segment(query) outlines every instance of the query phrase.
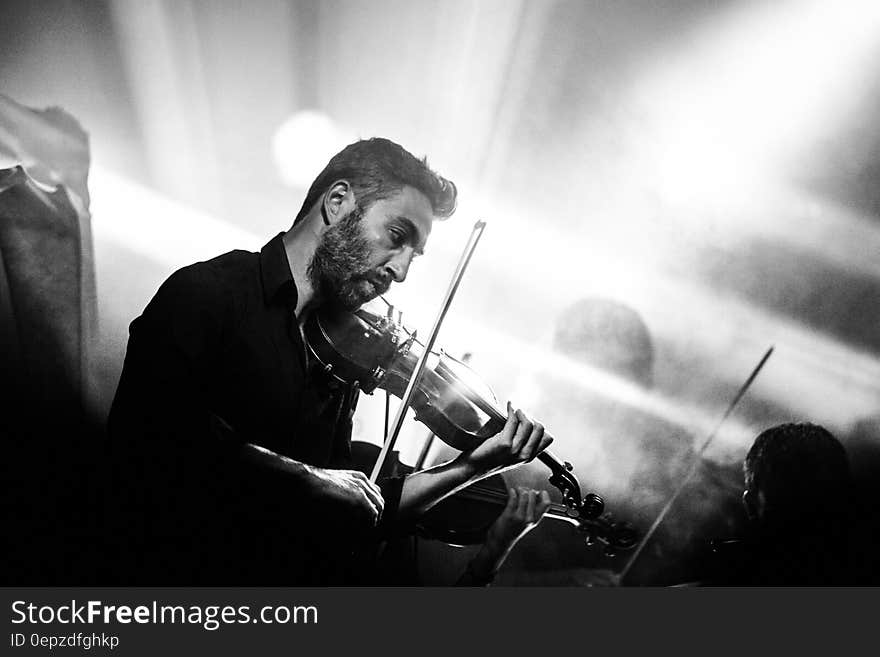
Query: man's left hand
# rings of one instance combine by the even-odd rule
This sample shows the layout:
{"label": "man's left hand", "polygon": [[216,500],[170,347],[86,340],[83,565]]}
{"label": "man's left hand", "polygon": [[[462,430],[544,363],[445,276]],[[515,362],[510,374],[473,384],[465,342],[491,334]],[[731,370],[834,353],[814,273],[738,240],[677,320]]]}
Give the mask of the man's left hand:
{"label": "man's left hand", "polygon": [[533,460],[539,454],[549,446],[554,439],[546,433],[542,424],[533,421],[521,410],[514,410],[508,401],[508,418],[502,430],[466,454],[467,461],[481,472],[493,472]]}

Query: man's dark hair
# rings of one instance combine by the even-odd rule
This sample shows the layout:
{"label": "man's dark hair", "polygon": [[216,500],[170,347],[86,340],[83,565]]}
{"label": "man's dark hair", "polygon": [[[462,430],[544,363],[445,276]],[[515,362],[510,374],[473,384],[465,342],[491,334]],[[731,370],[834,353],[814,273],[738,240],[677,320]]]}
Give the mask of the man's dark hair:
{"label": "man's dark hair", "polygon": [[454,184],[430,169],[426,157],[420,160],[394,142],[383,138],[372,138],[350,144],[332,158],[313,182],[294,223],[305,217],[318,199],[335,181],[346,180],[352,185],[358,207],[366,211],[374,201],[389,198],[406,186],[411,186],[421,192],[430,202],[434,215],[439,218],[445,218],[451,215],[456,207],[457,191]]}
{"label": "man's dark hair", "polygon": [[807,423],[789,423],[773,427],[761,433],[755,440],[744,461],[744,471],[747,489],[763,492],[769,513],[779,519],[812,514],[833,513],[847,503],[851,482],[848,460],[844,447],[829,431],[818,425]]}

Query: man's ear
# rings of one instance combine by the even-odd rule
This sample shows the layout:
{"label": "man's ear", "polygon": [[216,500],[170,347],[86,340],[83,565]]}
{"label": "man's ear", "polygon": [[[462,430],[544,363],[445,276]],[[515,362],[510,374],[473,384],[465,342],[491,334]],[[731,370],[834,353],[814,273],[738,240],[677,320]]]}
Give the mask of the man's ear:
{"label": "man's ear", "polygon": [[321,207],[322,218],[326,226],[336,223],[340,219],[345,216],[355,208],[355,202],[354,193],[351,184],[345,180],[340,180],[333,183],[324,195]]}

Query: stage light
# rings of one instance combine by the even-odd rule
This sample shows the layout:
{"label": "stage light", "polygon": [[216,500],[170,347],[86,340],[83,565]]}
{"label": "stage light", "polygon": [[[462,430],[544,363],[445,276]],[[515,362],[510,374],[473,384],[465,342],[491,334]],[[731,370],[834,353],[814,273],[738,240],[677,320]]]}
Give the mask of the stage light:
{"label": "stage light", "polygon": [[801,170],[805,163],[798,159],[804,145],[824,137],[841,126],[858,102],[865,77],[871,75],[880,41],[880,3],[870,0],[827,2],[823,0],[798,0],[733,8],[717,27],[707,24],[695,38],[682,37],[683,46],[678,54],[657,59],[661,63],[647,71],[635,86],[635,99],[653,130],[653,166],[659,178],[661,192],[670,201],[684,203],[714,198],[722,205],[743,192],[753,195]]}
{"label": "stage light", "polygon": [[289,117],[276,131],[272,141],[273,157],[280,176],[284,183],[299,188],[306,188],[327,163],[332,156],[354,139],[325,113],[312,110],[302,110]]}
{"label": "stage light", "polygon": [[105,241],[117,244],[141,256],[170,273],[173,269],[238,248],[258,250],[265,239],[171,199],[153,190],[100,167],[93,167],[90,176],[92,227],[97,249]]}

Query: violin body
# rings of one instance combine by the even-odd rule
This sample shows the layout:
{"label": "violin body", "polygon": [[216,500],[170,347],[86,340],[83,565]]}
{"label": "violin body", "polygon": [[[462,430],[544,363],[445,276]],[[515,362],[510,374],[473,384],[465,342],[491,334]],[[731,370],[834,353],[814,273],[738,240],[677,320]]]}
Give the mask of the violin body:
{"label": "violin body", "polygon": [[[378,387],[401,399],[421,353],[421,345],[414,334],[388,319],[361,309],[352,313],[336,310],[312,315],[304,328],[310,350],[325,372],[343,382],[356,382],[362,391],[370,394]],[[486,396],[492,393],[487,390],[477,392],[470,389],[476,379],[466,365],[441,352],[424,371],[410,403],[416,418],[444,442],[461,451],[471,449],[502,429],[505,417]],[[464,381],[471,378],[470,385]]]}

